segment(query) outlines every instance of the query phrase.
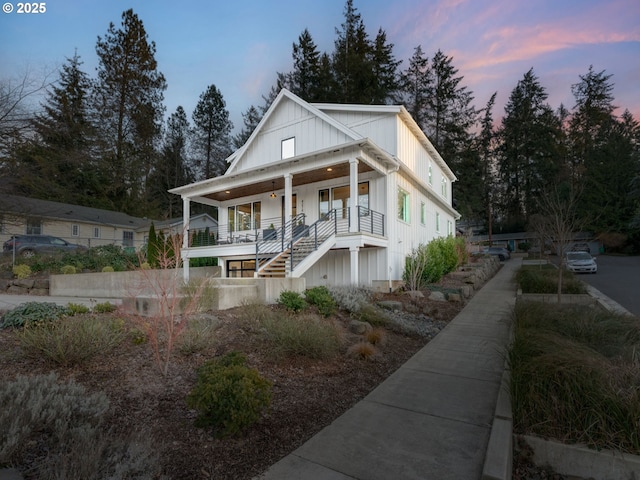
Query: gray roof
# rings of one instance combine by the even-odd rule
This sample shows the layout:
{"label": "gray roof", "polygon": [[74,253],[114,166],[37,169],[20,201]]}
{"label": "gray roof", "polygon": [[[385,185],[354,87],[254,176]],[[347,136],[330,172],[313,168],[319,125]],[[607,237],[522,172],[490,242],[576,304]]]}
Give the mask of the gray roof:
{"label": "gray roof", "polygon": [[10,195],[3,195],[0,199],[0,212],[25,217],[31,217],[54,220],[73,221],[131,229],[136,229],[151,225],[151,219],[134,217],[124,213],[101,209],[18,196]]}

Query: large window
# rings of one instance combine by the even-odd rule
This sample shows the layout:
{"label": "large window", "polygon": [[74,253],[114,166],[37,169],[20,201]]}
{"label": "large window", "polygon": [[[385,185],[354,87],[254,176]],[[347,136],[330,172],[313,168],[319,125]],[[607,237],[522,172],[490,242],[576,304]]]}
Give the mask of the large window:
{"label": "large window", "polygon": [[261,212],[261,202],[254,202],[228,207],[229,231],[246,231],[260,228]]}
{"label": "large window", "polygon": [[254,278],[255,266],[255,260],[228,260],[227,263],[227,277],[232,278],[246,277],[250,278]]}
{"label": "large window", "polygon": [[410,223],[410,194],[401,188],[398,188],[398,218],[406,223]]}
{"label": "large window", "polygon": [[[319,210],[320,218],[328,214],[331,209],[336,209],[338,217],[345,218],[349,215],[347,209],[350,205],[350,186],[346,185],[328,189],[319,190]],[[369,182],[362,182],[358,184],[358,206],[367,209],[369,208]]]}

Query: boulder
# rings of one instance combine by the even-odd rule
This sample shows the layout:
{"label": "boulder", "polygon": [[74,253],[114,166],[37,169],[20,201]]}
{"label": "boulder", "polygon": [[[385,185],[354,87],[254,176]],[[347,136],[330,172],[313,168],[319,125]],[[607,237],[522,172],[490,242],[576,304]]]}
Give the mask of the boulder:
{"label": "boulder", "polygon": [[372,330],[372,326],[368,322],[364,322],[356,320],[351,320],[348,325],[349,331],[355,334],[362,335],[367,332]]}
{"label": "boulder", "polygon": [[400,311],[404,308],[402,302],[390,300],[386,300],[388,301],[384,301],[378,302],[378,305],[382,308],[393,311]]}
{"label": "boulder", "polygon": [[447,297],[448,301],[453,302],[461,302],[462,300],[461,295],[458,293],[449,293]]}
{"label": "boulder", "polygon": [[429,296],[429,300],[436,301],[442,301],[442,302],[446,301],[445,294],[441,292],[437,291],[432,291]]}

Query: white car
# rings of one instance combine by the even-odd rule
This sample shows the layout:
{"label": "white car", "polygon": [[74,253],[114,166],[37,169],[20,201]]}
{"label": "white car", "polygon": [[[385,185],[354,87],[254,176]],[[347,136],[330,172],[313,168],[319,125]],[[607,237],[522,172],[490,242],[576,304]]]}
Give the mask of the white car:
{"label": "white car", "polygon": [[565,254],[565,265],[568,270],[575,273],[597,273],[597,265],[594,257],[592,257],[589,253],[581,251],[572,251]]}

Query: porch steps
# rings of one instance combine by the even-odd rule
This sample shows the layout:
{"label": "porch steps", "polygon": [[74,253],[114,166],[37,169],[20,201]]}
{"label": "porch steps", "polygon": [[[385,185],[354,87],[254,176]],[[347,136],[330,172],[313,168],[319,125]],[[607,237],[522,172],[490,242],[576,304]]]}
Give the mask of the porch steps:
{"label": "porch steps", "polygon": [[[259,270],[258,277],[263,278],[285,278],[291,270],[291,257],[295,259],[296,265],[316,250],[316,240],[310,237],[303,237],[293,245],[293,253],[288,249],[281,253],[272,261],[267,265]],[[322,244],[329,236],[318,238],[318,245]]]}

